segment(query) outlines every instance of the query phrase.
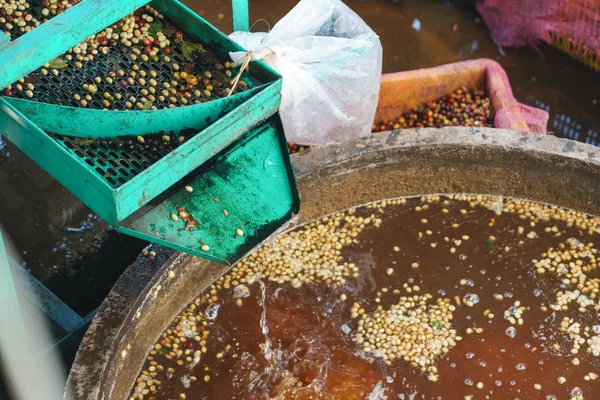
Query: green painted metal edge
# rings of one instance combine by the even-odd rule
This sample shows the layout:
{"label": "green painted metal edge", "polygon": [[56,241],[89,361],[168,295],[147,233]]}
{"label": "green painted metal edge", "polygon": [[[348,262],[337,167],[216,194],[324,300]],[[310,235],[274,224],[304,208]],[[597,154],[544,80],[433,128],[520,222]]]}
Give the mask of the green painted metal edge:
{"label": "green painted metal edge", "polygon": [[[153,201],[123,223],[122,231],[134,236],[221,263],[232,264],[257,246],[298,213],[300,204],[287,145],[279,117],[276,113],[266,122],[251,130],[230,147],[178,183],[178,190],[168,192]],[[184,220],[173,221],[169,216],[177,211],[177,207],[182,207],[194,217],[197,223],[194,229],[186,230]],[[194,190],[190,193],[181,188],[185,185],[191,186]],[[202,250],[202,245],[209,245],[208,249]]]}
{"label": "green painted metal edge", "polygon": [[144,205],[214,156],[255,126],[277,112],[280,103],[281,79],[269,85],[265,89],[200,133],[126,183],[115,190],[115,196],[117,203],[117,220],[122,221]]}
{"label": "green painted metal edge", "polygon": [[3,97],[7,101],[44,131],[75,137],[88,138],[113,138],[127,136],[135,136],[161,132],[167,133],[188,130],[200,131],[229,112],[234,109],[265,87],[262,85],[228,97],[200,104],[189,105],[182,107],[149,111],[120,111],[80,108],[64,106],[8,97]]}
{"label": "green painted metal edge", "polygon": [[232,28],[234,32],[238,31],[242,31],[246,32],[249,31],[249,19],[248,0],[232,0],[232,20],[233,24]]}
{"label": "green painted metal edge", "polygon": [[83,0],[82,2],[70,8],[15,40],[0,42],[0,88],[3,88],[64,53],[71,48],[149,2],[148,0]]}
{"label": "green painted metal edge", "polygon": [[82,162],[75,158],[64,148],[44,132],[37,127],[17,110],[2,98],[0,98],[0,126],[3,134],[22,151],[75,195],[85,204],[92,209],[102,218],[110,224],[115,225],[118,221],[113,199],[114,195],[113,190],[96,172],[88,168],[82,168]]}

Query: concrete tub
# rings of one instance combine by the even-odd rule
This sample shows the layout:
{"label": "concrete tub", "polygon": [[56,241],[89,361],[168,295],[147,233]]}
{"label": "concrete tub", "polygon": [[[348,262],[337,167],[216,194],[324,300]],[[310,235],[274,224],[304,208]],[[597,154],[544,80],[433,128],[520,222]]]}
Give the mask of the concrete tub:
{"label": "concrete tub", "polygon": [[[546,135],[516,132],[496,129],[446,128],[384,132],[360,139],[314,149],[307,153],[292,156],[301,197],[301,222],[353,206],[381,199],[409,195],[441,193],[476,193],[511,196],[555,204],[600,216],[600,148]],[[183,254],[165,250],[153,262],[141,257],[125,272],[101,306],[80,347],[67,382],[67,391],[77,400],[123,399],[127,397],[147,353],[165,328],[186,304],[205,287],[226,271],[228,267]],[[167,276],[169,271],[176,273],[171,279]]]}

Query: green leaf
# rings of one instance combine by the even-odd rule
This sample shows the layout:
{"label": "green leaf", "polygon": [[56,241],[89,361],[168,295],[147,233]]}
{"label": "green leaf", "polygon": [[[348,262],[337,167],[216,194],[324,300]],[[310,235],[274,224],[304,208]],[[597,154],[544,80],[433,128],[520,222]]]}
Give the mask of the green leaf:
{"label": "green leaf", "polygon": [[485,240],[485,243],[489,248],[493,248],[494,244],[494,240],[490,237],[489,237]]}
{"label": "green leaf", "polygon": [[61,69],[67,67],[68,65],[66,62],[59,58],[58,58],[49,62],[49,64],[50,68],[59,69]]}
{"label": "green leaf", "polygon": [[205,53],[207,52],[204,48],[202,44],[197,43],[189,42],[182,40],[181,43],[182,49],[182,53],[185,59],[189,60],[188,61],[192,60],[192,55],[196,52],[201,53]]}
{"label": "green leaf", "polygon": [[167,349],[161,347],[160,349],[155,350],[157,355],[163,355],[168,354],[168,353]]}
{"label": "green leaf", "polygon": [[145,101],[143,105],[143,109],[141,110],[151,110],[152,104],[153,103],[149,101]]}
{"label": "green leaf", "polygon": [[439,328],[443,328],[444,326],[445,325],[441,322],[436,320],[433,320],[429,322],[432,327]]}
{"label": "green leaf", "polygon": [[81,139],[83,140],[78,140],[77,143],[78,146],[88,146],[94,143],[96,141],[93,139]]}
{"label": "green leaf", "polygon": [[150,26],[148,30],[148,34],[152,36],[155,40],[157,37],[157,33],[163,31],[163,27],[161,23],[157,21],[154,21]]}
{"label": "green leaf", "polygon": [[174,35],[177,30],[174,26],[168,25],[162,29],[163,34],[166,36]]}

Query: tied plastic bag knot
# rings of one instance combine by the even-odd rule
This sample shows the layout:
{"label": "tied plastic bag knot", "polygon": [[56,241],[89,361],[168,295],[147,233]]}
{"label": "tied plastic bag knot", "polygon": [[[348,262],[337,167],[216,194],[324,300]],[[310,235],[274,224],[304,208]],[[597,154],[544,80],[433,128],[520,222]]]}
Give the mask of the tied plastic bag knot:
{"label": "tied plastic bag knot", "polygon": [[253,55],[252,60],[253,61],[261,60],[262,59],[268,56],[275,55],[276,55],[276,51],[271,47],[263,47],[257,52]]}
{"label": "tied plastic bag knot", "polygon": [[[381,76],[382,52],[379,38],[360,17],[339,0],[302,0],[268,33],[233,32],[230,38],[252,53],[251,61],[260,60],[271,67],[282,76],[280,113],[287,139],[296,143],[319,145],[343,140],[347,138],[364,136],[370,134],[377,104]],[[239,65],[246,60],[248,51],[230,53],[232,60]]]}

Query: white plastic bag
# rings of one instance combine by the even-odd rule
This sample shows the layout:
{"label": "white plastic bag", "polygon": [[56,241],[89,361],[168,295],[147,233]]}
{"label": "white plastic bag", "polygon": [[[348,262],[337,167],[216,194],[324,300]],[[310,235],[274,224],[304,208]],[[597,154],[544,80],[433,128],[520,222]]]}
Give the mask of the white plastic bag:
{"label": "white plastic bag", "polygon": [[[280,113],[287,139],[300,144],[319,145],[342,140],[351,137],[358,137],[370,134],[377,104],[381,74],[382,52],[379,38],[360,17],[339,0],[301,0],[286,16],[279,21],[269,33],[233,32],[230,38],[252,53],[252,61],[261,60],[273,68],[283,77]],[[240,66],[246,56],[246,52],[234,52],[229,55]]]}

